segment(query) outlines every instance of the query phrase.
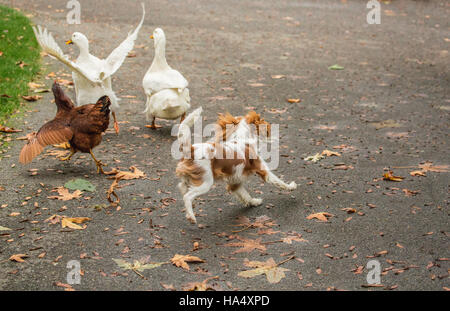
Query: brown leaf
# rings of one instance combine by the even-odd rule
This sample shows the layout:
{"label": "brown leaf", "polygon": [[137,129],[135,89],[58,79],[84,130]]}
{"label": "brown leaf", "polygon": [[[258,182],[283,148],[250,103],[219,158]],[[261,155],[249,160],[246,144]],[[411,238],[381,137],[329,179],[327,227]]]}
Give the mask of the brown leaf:
{"label": "brown leaf", "polygon": [[261,243],[261,238],[255,240],[237,237],[237,239],[241,241],[239,242],[231,242],[224,245],[224,246],[235,247],[240,247],[242,248],[237,250],[232,253],[233,254],[244,252],[251,252],[256,249],[261,251],[265,251],[266,250],[266,246],[262,244]]}
{"label": "brown leaf", "polygon": [[321,154],[323,156],[331,157],[332,156],[336,156],[340,157],[341,155],[340,153],[331,151],[329,150],[323,150]]}
{"label": "brown leaf", "polygon": [[173,258],[171,258],[171,261],[175,266],[180,267],[181,267],[186,270],[190,270],[190,268],[188,264],[187,265],[188,262],[193,263],[201,263],[205,262],[205,261],[196,256],[184,255],[175,254]]}
{"label": "brown leaf", "polygon": [[321,212],[317,213],[311,214],[310,215],[306,217],[306,218],[310,220],[312,219],[316,219],[327,222],[329,217],[332,217],[333,215],[329,213],[325,212]]}
{"label": "brown leaf", "polygon": [[105,172],[106,175],[116,175],[114,176],[109,178],[114,178],[124,180],[128,180],[137,179],[145,177],[145,173],[141,171],[134,166],[130,167],[131,172],[125,171],[115,170],[115,169],[110,172]]}
{"label": "brown leaf", "polygon": [[2,125],[0,125],[0,132],[9,133],[15,133],[23,131],[21,130],[17,130],[13,128],[6,127]]}
{"label": "brown leaf", "polygon": [[47,198],[51,199],[55,199],[65,201],[81,198],[82,191],[78,190],[77,190],[72,193],[70,193],[69,189],[67,189],[63,187],[59,187],[54,190],[55,191],[57,191],[59,195],[60,196],[50,196]]}
{"label": "brown leaf", "polygon": [[26,254],[16,254],[12,255],[9,259],[9,260],[14,261],[21,263],[25,261],[23,258],[27,258],[30,257]]}
{"label": "brown leaf", "polygon": [[219,277],[217,276],[213,276],[215,277],[208,278],[201,282],[193,282],[186,284],[188,285],[183,286],[183,289],[186,291],[213,291],[220,290],[220,288],[218,288],[218,286],[208,284],[209,281],[213,279],[218,279]]}
{"label": "brown leaf", "polygon": [[435,166],[431,163],[433,162],[425,162],[424,164],[420,164],[419,167],[423,172],[429,172],[427,171],[436,172],[449,172],[449,165],[437,165]]}
{"label": "brown leaf", "polygon": [[41,99],[43,97],[39,95],[34,95],[32,96],[22,96],[23,99],[27,101],[33,102]]}

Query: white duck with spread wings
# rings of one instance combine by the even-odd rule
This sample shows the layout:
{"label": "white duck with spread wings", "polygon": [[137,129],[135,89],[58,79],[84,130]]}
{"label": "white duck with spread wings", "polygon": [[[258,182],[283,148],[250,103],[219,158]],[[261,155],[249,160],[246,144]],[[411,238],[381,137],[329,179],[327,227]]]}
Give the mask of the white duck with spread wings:
{"label": "white duck with spread wings", "polygon": [[68,56],[63,53],[51,34],[46,29],[39,26],[33,28],[37,40],[46,53],[62,62],[72,70],[72,75],[75,87],[77,107],[78,106],[94,103],[102,96],[107,95],[111,101],[111,109],[114,120],[114,126],[116,133],[119,133],[119,126],[116,117],[116,113],[119,108],[119,100],[112,89],[111,76],[119,69],[130,52],[133,48],[139,32],[143,24],[145,16],[145,8],[142,2],[143,15],[140,23],[134,31],[129,33],[128,37],[105,59],[100,59],[89,53],[89,42],[87,38],[84,34],[77,32],[73,33],[72,38],[65,43],[68,44],[76,44],[81,52],[75,62],[71,61]]}
{"label": "white duck with spread wings", "polygon": [[146,126],[155,129],[159,127],[155,123],[155,119],[159,118],[172,120],[181,117],[181,121],[183,120],[187,110],[190,108],[190,99],[188,86],[188,82],[180,72],[171,68],[168,64],[165,56],[166,36],[161,28],[155,29],[151,38],[154,39],[155,53],[153,61],[143,80],[143,86],[147,99],[145,114],[148,120],[152,120],[152,125]]}

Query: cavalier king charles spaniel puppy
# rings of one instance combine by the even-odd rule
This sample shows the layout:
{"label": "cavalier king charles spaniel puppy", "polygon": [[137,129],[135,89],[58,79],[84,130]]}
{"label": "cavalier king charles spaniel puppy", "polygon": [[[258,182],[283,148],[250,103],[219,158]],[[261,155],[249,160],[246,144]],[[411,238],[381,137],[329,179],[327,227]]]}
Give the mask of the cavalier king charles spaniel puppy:
{"label": "cavalier king charles spaniel puppy", "polygon": [[227,184],[227,189],[233,194],[246,206],[258,206],[262,204],[262,198],[252,198],[243,185],[248,177],[254,174],[259,175],[264,182],[270,183],[283,190],[293,190],[297,188],[297,184],[293,181],[288,185],[271,172],[267,164],[258,154],[258,136],[263,132],[269,137],[271,130],[270,124],[263,119],[256,112],[252,111],[245,116],[234,117],[228,113],[224,115],[220,114],[216,125],[217,129],[215,138],[205,143],[191,144],[191,135],[190,128],[201,116],[202,109],[198,108],[187,117],[180,126],[178,133],[178,140],[183,157],[179,162],[176,169],[176,174],[181,180],[178,187],[183,195],[186,217],[193,225],[197,222],[192,207],[192,203],[196,197],[206,194],[217,180],[224,180]]}

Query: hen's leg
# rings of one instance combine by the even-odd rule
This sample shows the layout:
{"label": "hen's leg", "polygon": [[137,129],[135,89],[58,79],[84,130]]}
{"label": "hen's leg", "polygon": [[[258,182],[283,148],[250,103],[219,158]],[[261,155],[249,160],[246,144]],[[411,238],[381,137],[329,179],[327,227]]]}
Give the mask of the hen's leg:
{"label": "hen's leg", "polygon": [[72,158],[71,157],[77,152],[73,149],[72,148],[70,153],[67,157],[63,157],[59,159],[62,161],[68,161]]}
{"label": "hen's leg", "polygon": [[163,126],[156,125],[155,121],[156,119],[156,117],[153,117],[152,124],[150,125],[146,125],[147,128],[151,128],[151,129],[155,130],[162,127]]}
{"label": "hen's leg", "polygon": [[101,173],[104,174],[104,172],[102,168],[102,167],[104,164],[100,161],[97,160],[94,155],[92,151],[92,148],[90,151],[91,158],[92,157],[96,164],[97,168],[97,173]]}
{"label": "hen's leg", "polygon": [[116,134],[120,134],[119,133],[120,130],[119,125],[117,121],[115,112],[113,110],[112,114],[114,121],[114,127]]}

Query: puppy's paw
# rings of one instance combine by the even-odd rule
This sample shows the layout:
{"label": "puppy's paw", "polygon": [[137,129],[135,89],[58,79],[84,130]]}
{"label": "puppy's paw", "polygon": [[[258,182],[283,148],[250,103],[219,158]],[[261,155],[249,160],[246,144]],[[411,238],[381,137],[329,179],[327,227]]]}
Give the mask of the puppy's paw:
{"label": "puppy's paw", "polygon": [[192,224],[196,224],[197,223],[196,221],[196,217],[192,214],[188,214],[187,212],[186,217]]}
{"label": "puppy's paw", "polygon": [[297,189],[297,185],[293,180],[288,186],[288,190],[293,190]]}
{"label": "puppy's paw", "polygon": [[262,204],[263,200],[264,199],[258,198],[254,198],[249,202],[249,206],[256,207],[256,206],[260,206]]}

